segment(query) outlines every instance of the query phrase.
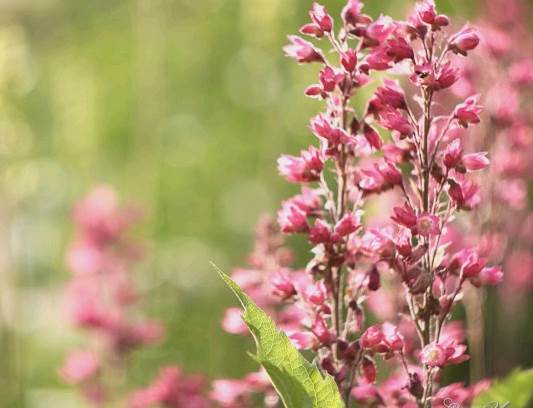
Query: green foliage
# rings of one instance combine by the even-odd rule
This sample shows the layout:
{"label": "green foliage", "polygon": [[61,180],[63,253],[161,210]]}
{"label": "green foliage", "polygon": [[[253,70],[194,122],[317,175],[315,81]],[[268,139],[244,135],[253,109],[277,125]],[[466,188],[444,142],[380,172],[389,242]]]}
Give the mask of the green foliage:
{"label": "green foliage", "polygon": [[278,393],[281,397],[286,408],[343,408],[344,404],[333,378],[329,376],[323,377],[316,366],[307,361],[292,344],[285,334],[278,330],[275,324],[240,288],[236,283],[217,267],[213,264],[219,275],[232,290],[238,298],[244,309],[243,317],[256,342],[257,352],[255,358],[265,369]]}
{"label": "green foliage", "polygon": [[525,408],[532,402],[533,392],[533,369],[522,371],[518,370],[514,371],[505,378],[492,385],[489,390],[485,391],[476,398],[473,404],[474,407],[491,407],[498,403],[500,407],[504,407],[508,404],[514,408]]}

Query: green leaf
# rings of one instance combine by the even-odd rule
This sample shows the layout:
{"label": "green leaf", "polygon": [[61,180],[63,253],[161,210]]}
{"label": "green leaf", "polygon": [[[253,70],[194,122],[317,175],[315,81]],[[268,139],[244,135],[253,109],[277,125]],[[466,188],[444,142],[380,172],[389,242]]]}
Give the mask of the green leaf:
{"label": "green leaf", "polygon": [[[505,378],[496,382],[486,391],[480,394],[475,400],[473,404],[474,407],[490,407],[497,406],[501,407],[526,408],[532,400],[533,394],[533,369],[521,371],[519,370],[514,371]],[[495,405],[497,403],[500,405]]]}
{"label": "green leaf", "polygon": [[240,288],[233,280],[213,264],[213,266],[220,276],[236,295],[244,309],[243,317],[256,342],[257,350],[256,360],[264,367],[270,378],[273,385],[280,396],[286,408],[346,408],[341,397],[334,379],[330,376],[323,377],[316,365],[309,363],[292,344],[286,335],[277,329],[275,324],[264,311],[259,308]]}

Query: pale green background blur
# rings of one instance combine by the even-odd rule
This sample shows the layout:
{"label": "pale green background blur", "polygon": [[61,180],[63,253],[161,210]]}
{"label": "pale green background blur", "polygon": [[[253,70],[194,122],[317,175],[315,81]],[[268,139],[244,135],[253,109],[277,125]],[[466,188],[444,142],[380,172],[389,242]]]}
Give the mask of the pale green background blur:
{"label": "pale green background blur", "polygon": [[[294,190],[276,175],[275,160],[282,152],[295,152],[313,139],[306,130],[308,117],[320,107],[302,96],[303,88],[314,79],[315,69],[300,68],[282,56],[281,49],[288,33],[294,33],[307,18],[310,0],[0,0],[0,407],[78,407],[74,392],[61,385],[55,373],[67,349],[80,344],[82,339],[65,324],[61,313],[62,289],[69,276],[63,265],[64,249],[71,236],[70,212],[73,201],[99,182],[113,183],[125,198],[143,204],[147,216],[137,234],[150,242],[150,256],[137,273],[146,294],[145,303],[149,315],[163,319],[170,329],[165,344],[141,351],[131,369],[131,386],[146,384],[162,362],[178,362],[191,372],[203,372],[210,376],[238,376],[255,366],[244,352],[252,347],[245,340],[223,333],[218,324],[224,307],[234,302],[208,265],[212,259],[225,268],[244,262],[258,214],[276,209],[278,201]],[[397,17],[404,17],[407,1],[368,1],[367,11],[375,17],[380,9]],[[442,11],[467,17],[475,10],[473,1],[438,1]],[[324,3],[336,14],[345,1],[329,0]]]}

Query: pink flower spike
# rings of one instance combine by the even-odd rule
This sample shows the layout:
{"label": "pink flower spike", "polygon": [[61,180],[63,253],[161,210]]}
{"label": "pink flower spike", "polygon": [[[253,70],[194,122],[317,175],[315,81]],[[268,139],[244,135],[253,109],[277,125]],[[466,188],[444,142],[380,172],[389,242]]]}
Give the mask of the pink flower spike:
{"label": "pink flower spike", "polygon": [[319,50],[314,47],[314,45],[309,42],[304,40],[298,36],[292,35],[288,37],[292,44],[283,47],[283,52],[284,50],[286,56],[291,57],[296,59],[298,63],[310,63],[317,62],[324,63],[324,58]]}
{"label": "pink flower spike", "polygon": [[315,2],[312,7],[312,9],[310,12],[310,16],[314,24],[320,28],[324,32],[331,32],[333,25],[333,19],[328,13],[325,7]]}
{"label": "pink flower spike", "polygon": [[470,171],[477,171],[482,170],[488,167],[490,163],[489,159],[486,156],[486,152],[481,153],[475,153],[464,155],[462,159],[462,162],[466,169]]}
{"label": "pink flower spike", "polygon": [[438,235],[440,232],[439,222],[439,218],[435,215],[427,213],[418,216],[416,225],[418,234],[425,237],[434,236]]}
{"label": "pink flower spike", "polygon": [[480,39],[475,29],[467,25],[465,25],[461,30],[452,36],[449,40],[449,49],[458,54],[465,55],[470,51],[474,49],[478,46]]}
{"label": "pink flower spike", "polygon": [[491,267],[487,267],[483,268],[479,274],[479,278],[481,283],[485,285],[496,285],[502,282],[503,278],[503,272],[501,266],[495,266]]}

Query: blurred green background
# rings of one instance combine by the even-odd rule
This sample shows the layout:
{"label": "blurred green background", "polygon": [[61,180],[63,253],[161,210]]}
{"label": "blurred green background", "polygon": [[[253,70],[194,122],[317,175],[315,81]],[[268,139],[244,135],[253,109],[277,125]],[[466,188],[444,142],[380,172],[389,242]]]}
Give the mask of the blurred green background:
{"label": "blurred green background", "polygon": [[[209,267],[209,259],[226,269],[243,262],[252,245],[253,226],[259,214],[276,210],[279,200],[295,190],[278,177],[274,160],[283,152],[295,152],[313,139],[306,130],[308,117],[319,109],[319,104],[302,96],[303,87],[315,80],[315,69],[301,69],[281,55],[287,33],[294,33],[307,18],[308,0],[0,0],[0,407],[77,407],[75,392],[60,384],[55,373],[67,349],[80,343],[81,337],[66,325],[61,308],[63,286],[70,276],[63,266],[64,249],[72,235],[71,204],[95,184],[103,182],[116,186],[126,200],[138,202],[146,208],[146,217],[136,234],[149,242],[150,255],[139,270],[138,279],[147,294],[144,300],[148,315],[161,318],[168,326],[168,336],[164,344],[141,351],[131,369],[131,385],[147,384],[161,363],[178,362],[191,372],[203,372],[210,376],[239,376],[255,366],[245,355],[247,340],[225,334],[218,325],[224,308],[234,301]],[[404,17],[409,1],[367,1],[366,11],[376,17],[380,11],[399,17]],[[475,1],[438,1],[442,11],[468,18],[475,8]],[[333,12],[339,12],[345,1],[329,0],[324,3]]]}

